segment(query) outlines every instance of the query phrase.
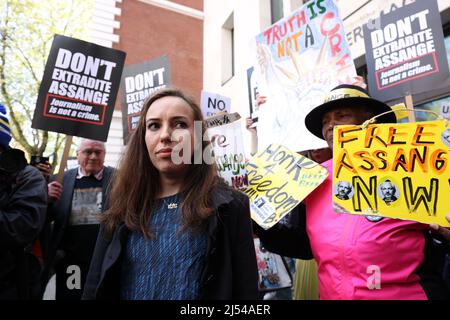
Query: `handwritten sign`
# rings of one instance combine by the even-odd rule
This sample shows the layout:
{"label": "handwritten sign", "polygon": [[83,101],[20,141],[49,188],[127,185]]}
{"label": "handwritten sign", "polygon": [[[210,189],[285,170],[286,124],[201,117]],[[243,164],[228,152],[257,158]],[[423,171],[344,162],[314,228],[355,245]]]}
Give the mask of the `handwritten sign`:
{"label": "handwritten sign", "polygon": [[446,121],[433,121],[416,123],[371,125],[366,128],[359,126],[337,126],[334,130],[334,151],[333,202],[337,211],[347,212],[357,214],[365,214],[410,220],[426,223],[434,223],[444,226],[450,226],[449,222],[445,219],[445,215],[450,213],[450,203],[448,199],[450,192],[450,174],[447,166],[450,159],[450,131]]}
{"label": "handwritten sign", "polygon": [[327,170],[313,161],[309,159],[291,151],[285,147],[280,145],[270,145],[254,156],[246,166],[248,172],[249,182],[249,186],[244,192],[249,196],[250,200],[251,218],[263,228],[268,229],[274,225],[294,208],[310,193],[323,182],[328,175]]}
{"label": "handwritten sign", "polygon": [[318,0],[308,2],[290,15],[279,21],[264,31],[256,37],[255,55],[256,59],[255,69],[258,81],[258,89],[261,94],[268,97],[267,102],[258,109],[258,144],[260,149],[264,149],[267,145],[272,143],[281,144],[295,151],[301,151],[326,147],[326,143],[309,132],[304,125],[304,119],[311,109],[322,103],[325,95],[334,87],[342,83],[349,83],[356,74],[343,26],[336,6],[332,0]]}
{"label": "handwritten sign", "polygon": [[210,128],[224,125],[229,124],[240,119],[240,115],[236,112],[231,114],[227,113],[219,114],[214,116],[207,119],[203,122],[206,127],[206,128]]}
{"label": "handwritten sign", "polygon": [[248,187],[248,180],[247,171],[245,168],[245,156],[241,124],[236,120],[240,118],[239,114],[236,113],[232,114],[226,114],[215,116],[204,121],[207,125],[207,134],[210,140],[215,160],[219,174],[225,181],[229,185],[234,188],[240,190]]}
{"label": "handwritten sign", "polygon": [[206,118],[212,117],[218,113],[226,112],[230,112],[231,108],[231,98],[223,96],[219,94],[208,92],[203,90],[201,94],[201,109],[204,116]]}

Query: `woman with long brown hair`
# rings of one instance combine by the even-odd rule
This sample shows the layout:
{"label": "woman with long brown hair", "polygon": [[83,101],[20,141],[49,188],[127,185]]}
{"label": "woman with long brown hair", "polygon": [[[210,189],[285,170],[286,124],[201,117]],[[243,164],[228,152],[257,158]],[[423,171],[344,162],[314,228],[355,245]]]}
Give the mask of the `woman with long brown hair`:
{"label": "woman with long brown hair", "polygon": [[170,300],[175,299],[191,300],[196,299],[257,299],[257,272],[248,201],[245,196],[229,188],[219,180],[214,164],[203,161],[193,165],[194,153],[203,155],[207,143],[202,141],[203,136],[197,137],[194,132],[195,121],[202,121],[202,114],[197,104],[178,90],[166,89],[156,93],[145,102],[138,125],[131,136],[110,191],[110,208],[105,214],[84,291],[84,299]]}

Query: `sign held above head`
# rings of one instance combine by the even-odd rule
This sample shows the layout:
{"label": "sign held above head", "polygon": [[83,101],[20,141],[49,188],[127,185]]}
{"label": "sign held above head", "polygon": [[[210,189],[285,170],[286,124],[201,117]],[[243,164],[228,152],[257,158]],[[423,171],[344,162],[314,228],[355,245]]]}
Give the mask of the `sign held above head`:
{"label": "sign held above head", "polygon": [[72,136],[78,136],[106,142],[113,113],[126,53],[121,51],[101,46],[65,36],[55,35],[42,80],[32,123],[32,128],[62,133]]}
{"label": "sign held above head", "polygon": [[125,66],[121,82],[121,98],[124,142],[126,143],[131,133],[136,127],[140,118],[141,110],[146,99],[154,93],[171,85],[171,70],[169,60],[167,56],[163,56],[152,60],[136,64]]}
{"label": "sign held above head", "polygon": [[439,88],[446,79],[450,77],[439,10],[436,0],[418,1],[414,2],[380,17],[377,25],[369,24],[364,25],[364,36],[366,51],[366,59],[368,71],[368,82],[370,91],[373,97],[385,102],[406,96],[421,93]]}
{"label": "sign held above head", "polygon": [[203,115],[205,119],[215,116],[217,114],[225,112],[230,114],[231,110],[231,98],[216,93],[208,92],[202,89],[201,98],[201,108]]}

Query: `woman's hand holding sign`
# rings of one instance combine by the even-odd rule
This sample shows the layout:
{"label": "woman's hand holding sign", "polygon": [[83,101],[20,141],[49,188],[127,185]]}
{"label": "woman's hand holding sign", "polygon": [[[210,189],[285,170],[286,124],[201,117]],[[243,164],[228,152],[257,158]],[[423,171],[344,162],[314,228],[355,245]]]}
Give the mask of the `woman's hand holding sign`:
{"label": "woman's hand holding sign", "polygon": [[[436,224],[430,224],[430,228],[435,231],[442,235],[450,244],[450,228],[448,228],[442,227]],[[446,217],[447,221],[449,221],[450,223],[450,214],[447,214]]]}

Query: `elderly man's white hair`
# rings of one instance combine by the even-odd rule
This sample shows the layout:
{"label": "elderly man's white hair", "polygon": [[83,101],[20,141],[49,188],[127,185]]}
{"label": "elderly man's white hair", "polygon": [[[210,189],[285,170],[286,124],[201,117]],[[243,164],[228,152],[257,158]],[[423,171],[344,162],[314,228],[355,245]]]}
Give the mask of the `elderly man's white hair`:
{"label": "elderly man's white hair", "polygon": [[105,143],[101,141],[95,140],[84,138],[83,137],[76,151],[80,151],[84,144],[88,143],[89,142],[93,142],[99,144],[104,149],[102,150],[106,150],[105,145]]}
{"label": "elderly man's white hair", "polygon": [[340,187],[338,186],[342,186],[353,187],[350,185],[352,184],[347,181],[343,180],[339,181],[338,180],[337,186]]}
{"label": "elderly man's white hair", "polygon": [[389,180],[386,180],[382,183],[381,183],[380,187],[382,188],[387,186],[388,185],[394,188],[396,188],[395,184],[393,183]]}

